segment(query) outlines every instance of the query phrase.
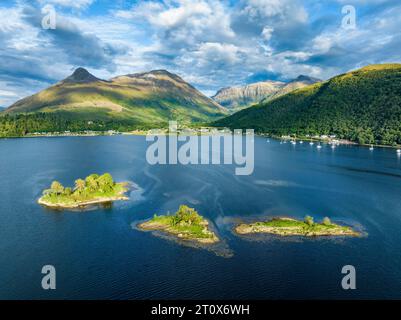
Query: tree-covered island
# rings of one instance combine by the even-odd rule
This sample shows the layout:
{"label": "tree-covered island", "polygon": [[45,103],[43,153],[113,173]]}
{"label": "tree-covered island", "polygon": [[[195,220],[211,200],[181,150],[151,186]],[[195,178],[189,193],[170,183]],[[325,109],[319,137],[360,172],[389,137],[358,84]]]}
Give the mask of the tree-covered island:
{"label": "tree-covered island", "polygon": [[84,179],[76,179],[74,188],[68,187],[64,187],[59,181],[53,181],[49,189],[44,190],[42,197],[38,201],[39,204],[49,207],[58,208],[76,208],[90,205],[110,202],[120,200],[126,200],[130,199],[124,194],[128,191],[127,187],[127,183],[116,183],[108,172],[102,175],[92,174]]}
{"label": "tree-covered island", "polygon": [[148,231],[157,230],[170,234],[182,240],[190,240],[204,244],[212,244],[218,242],[219,240],[215,233],[208,228],[209,224],[207,220],[200,215],[196,210],[185,205],[181,205],[176,213],[172,215],[166,215],[162,216],[154,215],[153,218],[138,225],[139,229]]}
{"label": "tree-covered island", "polygon": [[256,222],[249,224],[242,224],[238,225],[233,229],[236,233],[241,235],[266,233],[283,236],[302,236],[306,237],[329,236],[360,236],[360,233],[347,226],[341,226],[331,222],[329,218],[325,217],[321,223],[314,222],[313,218],[307,215],[303,221],[289,218],[276,218],[266,221]]}

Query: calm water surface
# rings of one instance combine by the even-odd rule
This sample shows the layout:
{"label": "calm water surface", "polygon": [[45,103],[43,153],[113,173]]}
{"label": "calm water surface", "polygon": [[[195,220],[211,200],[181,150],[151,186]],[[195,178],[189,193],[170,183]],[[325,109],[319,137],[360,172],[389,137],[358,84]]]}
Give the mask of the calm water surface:
{"label": "calm water surface", "polygon": [[[151,166],[146,163],[145,154],[148,144],[142,136],[114,136],[110,137],[75,137],[16,139],[0,140],[0,299],[68,298],[73,299],[202,299],[206,298],[241,299],[321,298],[338,299],[373,298],[401,298],[401,161],[393,149],[376,149],[372,152],[366,148],[343,146],[334,149],[324,146],[320,151],[308,144],[294,146],[255,137],[255,170],[252,176],[235,176],[233,166]],[[131,201],[113,204],[112,208],[99,208],[86,212],[56,212],[47,210],[36,204],[37,197],[54,179],[71,186],[76,178],[109,171],[116,180],[135,182],[139,188],[131,192]],[[155,213],[174,212],[180,204],[191,205],[211,221],[232,257],[228,259],[208,250],[191,248],[132,228],[133,223],[150,217]],[[334,221],[352,225],[367,234],[363,238],[306,240],[292,238],[287,240],[269,236],[256,240],[234,236],[231,230],[235,222],[281,215],[303,218],[308,213],[318,220],[327,215]],[[47,264],[55,265],[57,272],[57,291],[41,290],[41,267]],[[357,269],[357,291],[341,290],[341,267],[350,264]]]}

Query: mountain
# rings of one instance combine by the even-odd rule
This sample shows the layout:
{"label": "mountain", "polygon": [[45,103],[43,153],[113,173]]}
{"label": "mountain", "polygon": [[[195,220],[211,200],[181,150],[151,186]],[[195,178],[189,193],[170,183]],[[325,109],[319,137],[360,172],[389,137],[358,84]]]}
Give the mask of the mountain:
{"label": "mountain", "polygon": [[223,88],[216,93],[212,98],[221,105],[234,112],[250,106],[261,101],[268,101],[294,90],[320,81],[321,80],[302,75],[301,75],[299,77],[287,83],[278,81],[267,81],[254,83],[244,86]]}
{"label": "mountain", "polygon": [[231,110],[237,110],[249,106],[258,102],[265,98],[274,94],[281,88],[286,84],[278,81],[267,81],[263,82],[259,82],[251,84],[245,86],[233,87],[229,87],[221,89],[211,98],[221,105]]}
{"label": "mountain", "polygon": [[66,84],[71,83],[69,84],[77,83],[75,84],[82,83],[89,83],[93,82],[102,81],[102,80],[89,73],[86,69],[82,68],[79,68],[75,70],[73,74],[68,77],[64,80],[59,83],[64,84]]}
{"label": "mountain", "polygon": [[99,79],[82,68],[77,68],[71,76],[40,92],[15,103],[3,112],[7,114],[30,113],[43,113],[61,116],[68,119],[114,121],[122,121],[138,125],[157,126],[173,119],[185,123],[210,121],[226,114],[226,109],[204,95],[178,76],[164,70],[156,70],[149,72],[125,75],[116,77],[108,81]]}
{"label": "mountain", "polygon": [[299,89],[321,81],[320,79],[315,78],[303,75],[301,75],[297,77],[297,78],[290,81],[280,88],[277,92],[266,98],[260,101],[266,102],[288,93],[297,89]]}
{"label": "mountain", "polygon": [[281,96],[273,100],[262,103],[215,122],[214,125],[235,128],[253,128],[260,132],[264,132],[276,135],[282,135],[295,134],[299,136],[321,134],[334,134],[341,138],[348,139],[361,143],[376,143],[388,145],[401,144],[401,64],[384,64],[380,65],[372,65],[348,73],[342,74],[324,82],[316,83]]}

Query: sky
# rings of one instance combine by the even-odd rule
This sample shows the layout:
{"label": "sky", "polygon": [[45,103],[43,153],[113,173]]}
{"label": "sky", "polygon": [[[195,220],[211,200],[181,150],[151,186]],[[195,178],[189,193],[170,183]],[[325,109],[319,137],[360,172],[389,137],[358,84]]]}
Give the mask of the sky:
{"label": "sky", "polygon": [[152,0],[148,1],[122,0],[0,0],[0,107],[7,107],[19,99],[35,93],[70,75],[78,67],[84,67],[96,76],[105,79],[118,75],[164,69],[177,74],[210,97],[220,88],[267,80],[290,80],[301,74],[324,79],[373,63],[401,62],[401,1],[397,0],[230,0]]}

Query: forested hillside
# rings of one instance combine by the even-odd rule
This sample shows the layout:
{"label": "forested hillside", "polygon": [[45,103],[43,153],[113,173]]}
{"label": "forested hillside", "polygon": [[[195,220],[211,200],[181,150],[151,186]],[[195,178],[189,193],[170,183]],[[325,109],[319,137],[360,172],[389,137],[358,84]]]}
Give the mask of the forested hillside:
{"label": "forested hillside", "polygon": [[351,72],[337,76],[327,81],[315,84],[292,92],[266,103],[262,103],[215,122],[214,125],[235,128],[253,128],[260,132],[264,132],[276,135],[301,135],[334,134],[341,138],[348,139],[364,144],[375,143],[390,145],[401,144],[401,64],[384,64],[382,65],[373,65]]}

